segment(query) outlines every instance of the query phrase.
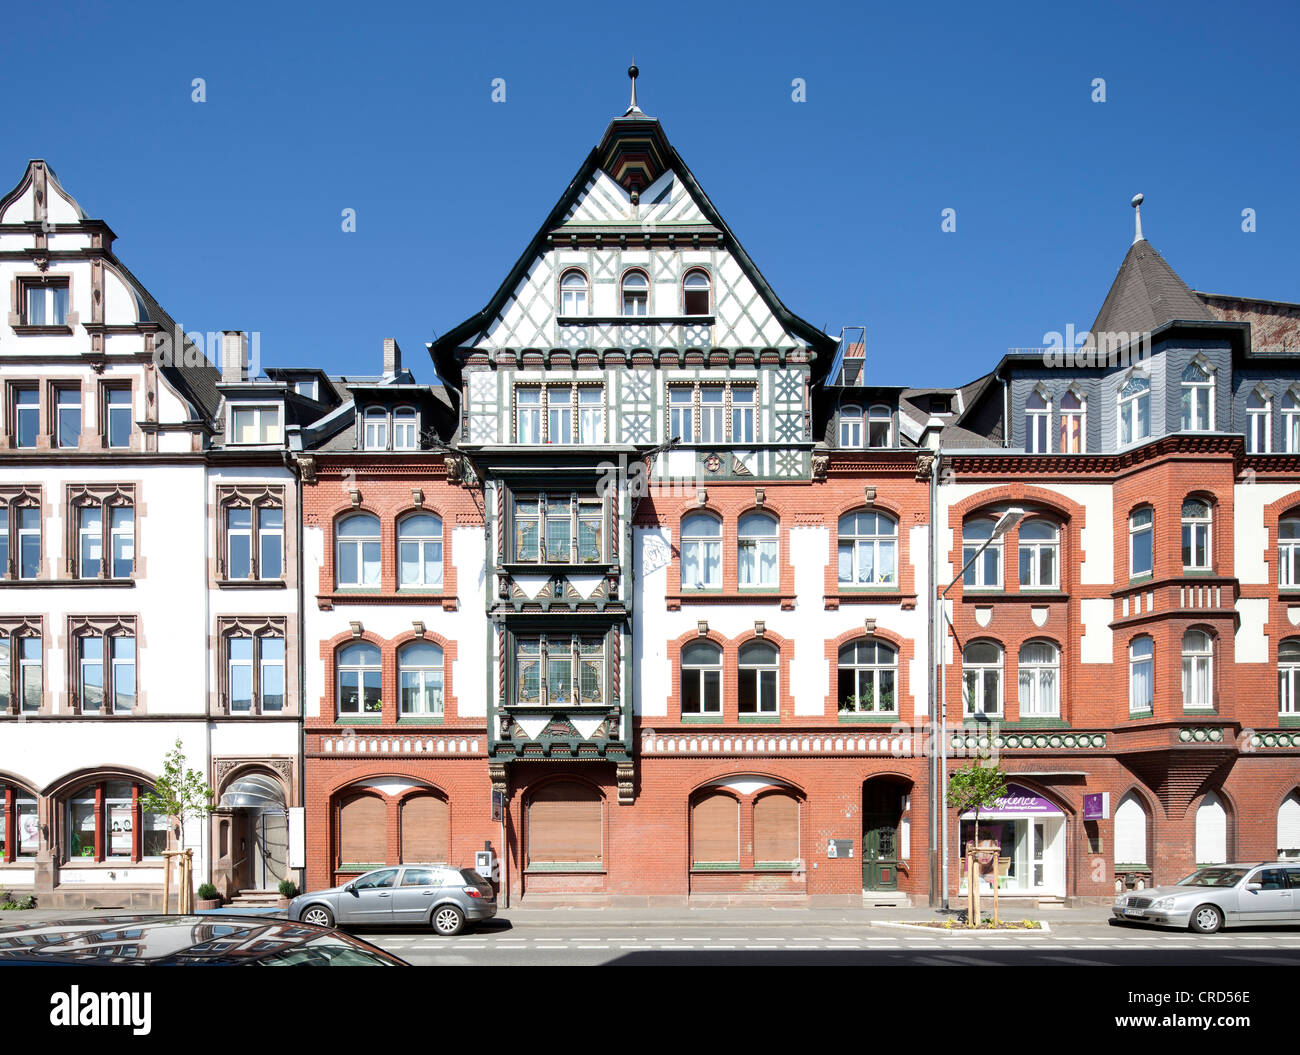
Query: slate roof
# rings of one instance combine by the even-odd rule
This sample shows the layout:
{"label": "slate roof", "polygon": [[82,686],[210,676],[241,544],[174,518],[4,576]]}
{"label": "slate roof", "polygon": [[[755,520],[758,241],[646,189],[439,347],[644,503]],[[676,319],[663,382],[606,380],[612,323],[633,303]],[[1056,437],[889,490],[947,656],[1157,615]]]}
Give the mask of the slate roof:
{"label": "slate roof", "polygon": [[1212,321],[1216,318],[1203,301],[1195,295],[1157,251],[1144,239],[1139,239],[1130,248],[1091,328],[1091,333],[1148,333],[1173,320]]}

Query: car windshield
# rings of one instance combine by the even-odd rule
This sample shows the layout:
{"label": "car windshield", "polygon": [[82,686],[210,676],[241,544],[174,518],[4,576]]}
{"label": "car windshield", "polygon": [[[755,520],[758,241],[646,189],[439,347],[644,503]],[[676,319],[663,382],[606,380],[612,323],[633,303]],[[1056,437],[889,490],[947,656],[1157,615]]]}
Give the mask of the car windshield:
{"label": "car windshield", "polygon": [[1212,887],[1231,887],[1236,885],[1249,869],[1220,867],[1215,868],[1203,868],[1180,880],[1176,885],[1183,886]]}

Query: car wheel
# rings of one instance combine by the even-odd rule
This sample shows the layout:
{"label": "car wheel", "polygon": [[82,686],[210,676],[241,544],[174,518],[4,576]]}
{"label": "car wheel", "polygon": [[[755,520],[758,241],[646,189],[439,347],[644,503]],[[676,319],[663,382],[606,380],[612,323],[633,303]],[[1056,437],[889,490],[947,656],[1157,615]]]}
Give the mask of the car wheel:
{"label": "car wheel", "polygon": [[328,908],[318,905],[312,905],[301,913],[301,921],[305,923],[328,927],[333,926],[334,922],[334,917]]}
{"label": "car wheel", "polygon": [[465,917],[462,911],[454,905],[445,905],[437,908],[433,911],[431,922],[433,927],[440,935],[447,936],[455,935],[461,931],[465,922]]}
{"label": "car wheel", "polygon": [[1198,907],[1191,913],[1191,929],[1201,934],[1211,934],[1220,930],[1223,924],[1223,915],[1220,909],[1212,905],[1206,904]]}

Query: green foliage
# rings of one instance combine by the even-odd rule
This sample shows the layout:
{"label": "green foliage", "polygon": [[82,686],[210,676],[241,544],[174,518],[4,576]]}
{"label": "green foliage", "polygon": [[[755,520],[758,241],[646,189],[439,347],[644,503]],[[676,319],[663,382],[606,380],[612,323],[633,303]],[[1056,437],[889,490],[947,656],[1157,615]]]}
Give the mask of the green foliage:
{"label": "green foliage", "polygon": [[298,892],[296,885],[292,880],[284,879],[278,885],[278,890],[281,896],[287,898],[292,898],[296,896]]}
{"label": "green foliage", "polygon": [[187,768],[181,740],[177,739],[173,749],[165,756],[162,771],[155,783],[155,791],[142,794],[139,801],[145,811],[173,819],[180,826],[181,846],[185,845],[185,820],[207,816],[214,809],[213,792],[198,771]]}
{"label": "green foliage", "polygon": [[980,812],[993,807],[1006,790],[1006,772],[1000,765],[991,767],[973,763],[969,766],[952,772],[949,778],[947,800],[948,806],[961,812],[974,811],[977,820]]}
{"label": "green foliage", "polygon": [[197,893],[197,897],[202,900],[213,900],[218,898],[218,892],[216,887],[210,882],[205,882],[198,887]]}
{"label": "green foliage", "polygon": [[34,895],[25,895],[15,900],[11,894],[6,893],[3,902],[0,902],[0,910],[30,910],[36,908],[36,899]]}

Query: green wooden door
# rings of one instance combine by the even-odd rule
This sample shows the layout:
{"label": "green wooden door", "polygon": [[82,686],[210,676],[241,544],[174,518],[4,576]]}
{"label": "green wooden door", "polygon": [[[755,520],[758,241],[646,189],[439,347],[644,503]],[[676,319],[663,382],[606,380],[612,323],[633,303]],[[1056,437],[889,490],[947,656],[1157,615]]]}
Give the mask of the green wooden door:
{"label": "green wooden door", "polygon": [[897,817],[890,815],[873,815],[865,818],[863,841],[863,885],[866,890],[890,891],[897,890],[898,838]]}

